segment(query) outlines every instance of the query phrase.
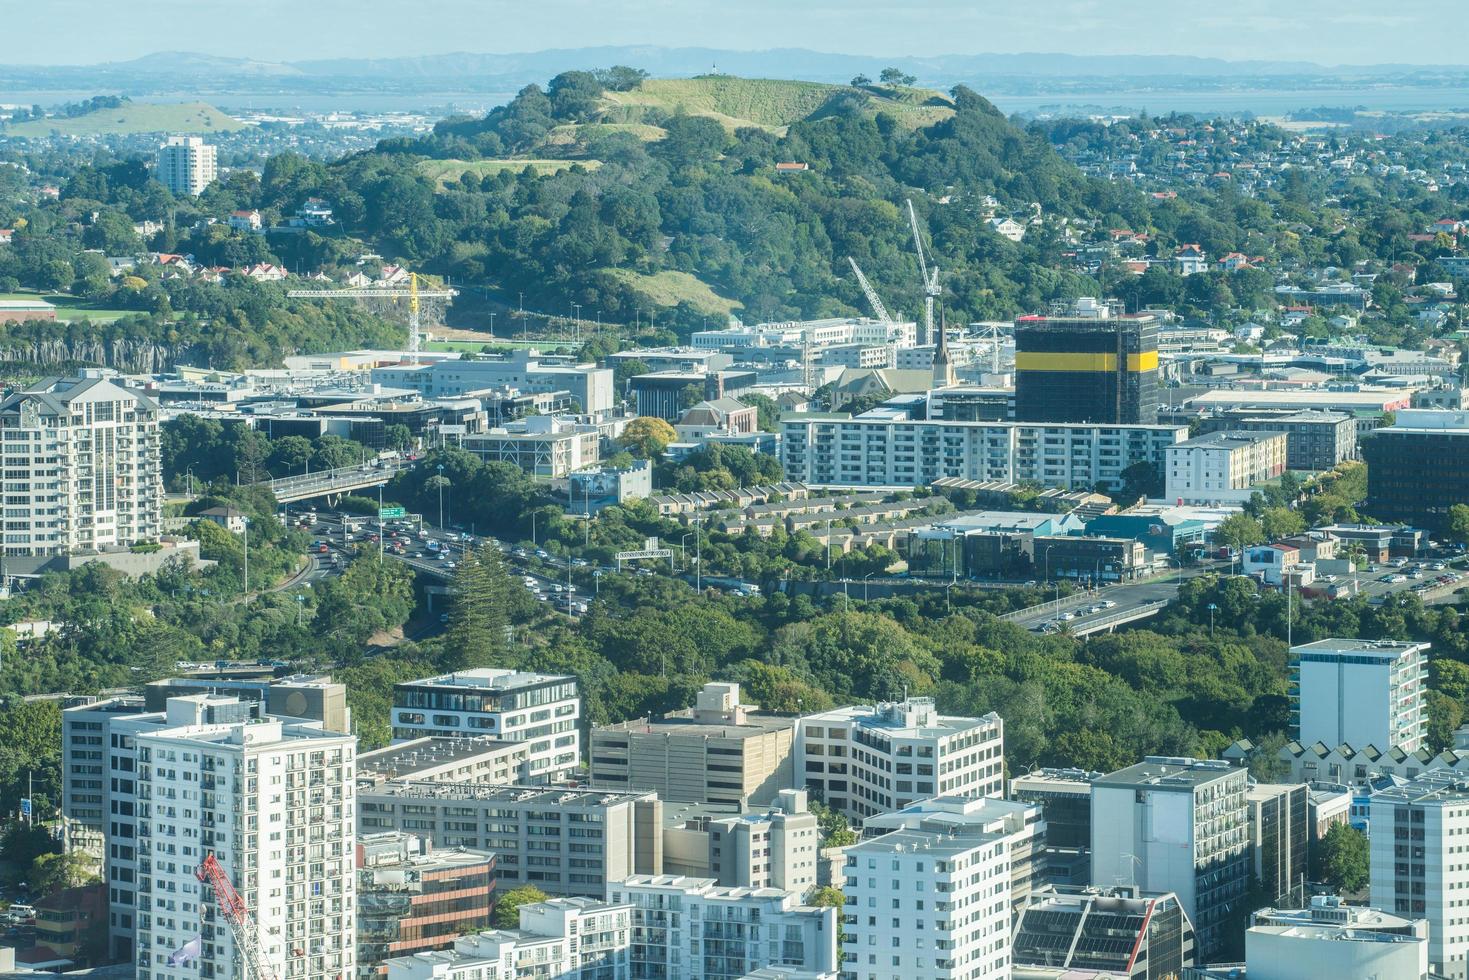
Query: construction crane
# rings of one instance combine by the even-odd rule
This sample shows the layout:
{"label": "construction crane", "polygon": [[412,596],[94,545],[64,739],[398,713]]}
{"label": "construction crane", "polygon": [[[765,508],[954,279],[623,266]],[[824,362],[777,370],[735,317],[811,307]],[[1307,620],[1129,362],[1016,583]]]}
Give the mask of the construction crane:
{"label": "construction crane", "polygon": [[458,294],[456,289],[420,289],[417,273],[411,273],[408,289],[385,287],[359,287],[331,290],[289,290],[287,296],[294,298],[327,299],[361,299],[384,298],[398,299],[407,298],[409,302],[409,347],[410,363],[417,364],[421,347],[420,299],[451,299]]}
{"label": "construction crane", "polygon": [[887,325],[892,325],[893,321],[888,311],[854,259],[849,256],[848,260],[860,286],[865,295],[868,302],[879,321]]}
{"label": "construction crane", "polygon": [[211,887],[219,914],[227,923],[233,936],[235,946],[244,961],[246,974],[245,980],[280,980],[280,976],[260,943],[258,929],[247,906],[211,852],[195,871],[197,879]]}
{"label": "construction crane", "polygon": [[934,313],[936,300],[941,296],[941,288],[939,284],[939,270],[936,264],[930,267],[926,258],[919,224],[912,200],[907,198],[906,205],[919,266],[922,286],[925,298],[924,327],[924,335],[918,339],[920,346],[934,342]]}

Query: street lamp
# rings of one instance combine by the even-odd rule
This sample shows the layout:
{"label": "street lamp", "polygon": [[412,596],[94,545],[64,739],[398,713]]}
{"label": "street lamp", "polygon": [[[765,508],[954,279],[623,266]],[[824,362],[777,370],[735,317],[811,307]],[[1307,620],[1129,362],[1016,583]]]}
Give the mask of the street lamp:
{"label": "street lamp", "polygon": [[879,572],[875,571],[863,576],[864,590],[864,594],[863,599],[866,604],[869,600],[869,586],[868,579]]}
{"label": "street lamp", "polygon": [[1210,613],[1210,636],[1213,637],[1214,631],[1214,614],[1219,607],[1214,603],[1210,602],[1207,607]]}

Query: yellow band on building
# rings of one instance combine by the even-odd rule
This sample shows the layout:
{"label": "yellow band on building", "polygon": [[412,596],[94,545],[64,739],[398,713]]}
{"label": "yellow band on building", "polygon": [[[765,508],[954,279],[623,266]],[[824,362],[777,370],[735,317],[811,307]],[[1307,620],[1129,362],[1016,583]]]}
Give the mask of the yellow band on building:
{"label": "yellow band on building", "polygon": [[[1021,352],[1016,355],[1016,370],[1028,371],[1115,372],[1117,368],[1118,360],[1116,355],[1108,353]],[[1158,366],[1158,354],[1154,352],[1127,355],[1127,370],[1134,372],[1157,370]]]}
{"label": "yellow band on building", "polygon": [[1116,370],[1117,360],[1116,355],[1107,353],[1065,353],[1043,352],[1024,352],[1016,354],[1016,369],[1024,371],[1112,372]]}

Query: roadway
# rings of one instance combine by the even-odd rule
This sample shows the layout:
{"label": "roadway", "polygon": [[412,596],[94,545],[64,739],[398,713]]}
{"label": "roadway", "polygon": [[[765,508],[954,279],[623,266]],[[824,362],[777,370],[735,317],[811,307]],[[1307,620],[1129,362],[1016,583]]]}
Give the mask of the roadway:
{"label": "roadway", "polygon": [[264,481],[260,485],[269,488],[279,502],[285,504],[316,498],[348,493],[384,485],[402,470],[411,468],[414,464],[408,461],[394,461],[381,458],[371,463]]}

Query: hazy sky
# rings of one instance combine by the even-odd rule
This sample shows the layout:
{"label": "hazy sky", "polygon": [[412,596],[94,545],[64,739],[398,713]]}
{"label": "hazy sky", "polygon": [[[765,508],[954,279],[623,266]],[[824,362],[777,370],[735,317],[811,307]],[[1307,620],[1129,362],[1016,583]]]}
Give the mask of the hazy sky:
{"label": "hazy sky", "polygon": [[0,63],[87,63],[128,59],[160,50],[184,50],[271,60],[424,54],[453,51],[508,52],[618,44],[758,49],[789,47],[878,56],[930,53],[1047,52],[1106,54],[1186,54],[1234,59],[1307,60],[1328,64],[1401,63],[1463,64],[1469,4],[1466,0],[1237,0],[1192,4],[1168,0],[583,0],[151,0],[0,0],[0,36],[7,37]]}

